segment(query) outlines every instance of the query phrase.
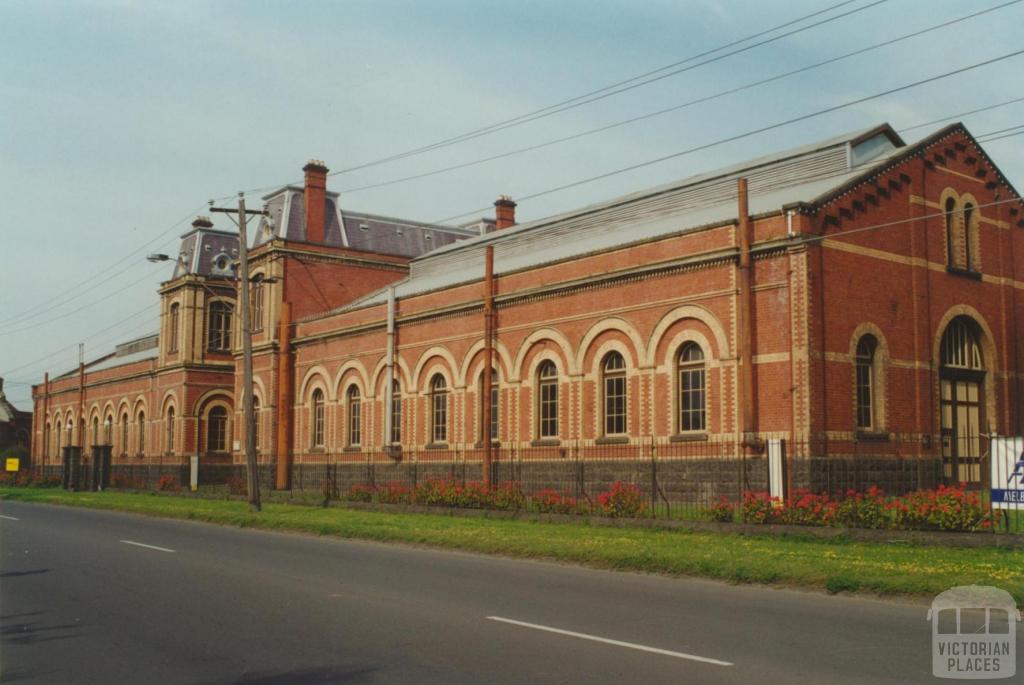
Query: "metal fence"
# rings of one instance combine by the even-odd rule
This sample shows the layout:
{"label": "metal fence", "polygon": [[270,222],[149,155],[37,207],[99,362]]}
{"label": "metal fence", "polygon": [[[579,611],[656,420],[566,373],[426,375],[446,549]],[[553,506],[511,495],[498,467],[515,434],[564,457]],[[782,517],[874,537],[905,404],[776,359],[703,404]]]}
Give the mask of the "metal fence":
{"label": "metal fence", "polygon": [[[507,495],[501,506],[559,513],[608,512],[603,504],[616,490],[647,516],[684,519],[708,518],[723,502],[738,508],[746,493],[780,492],[792,499],[807,491],[839,500],[876,486],[889,498],[954,484],[947,458],[926,452],[917,444],[860,440],[782,442],[781,467],[773,484],[766,441],[757,439],[744,444],[734,440],[646,440],[600,444],[566,441],[556,444],[495,445],[492,449],[491,484]],[[479,446],[437,449],[348,451],[297,455],[290,471],[290,496],[315,500],[418,502],[417,492],[439,484],[467,491],[460,506],[474,506],[473,494],[483,479],[484,448]],[[95,454],[92,463],[71,463],[70,468],[46,467],[38,473],[62,478],[64,486],[76,489],[120,488],[142,490],[188,490],[191,474],[187,461],[175,457],[149,464],[112,463],[106,474],[97,468]],[[198,489],[208,492],[240,495],[245,493],[245,465],[206,463],[199,459]],[[1024,510],[994,511],[992,530],[1024,532]],[[987,503],[988,453],[979,459],[981,479],[967,487]],[[258,470],[261,489],[270,491],[275,485],[275,464],[263,462]]]}

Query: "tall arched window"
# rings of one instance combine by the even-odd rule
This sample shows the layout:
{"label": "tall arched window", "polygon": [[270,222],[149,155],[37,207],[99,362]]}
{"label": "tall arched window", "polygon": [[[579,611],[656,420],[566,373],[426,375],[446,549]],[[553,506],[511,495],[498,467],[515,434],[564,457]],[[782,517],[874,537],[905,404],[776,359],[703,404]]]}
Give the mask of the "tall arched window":
{"label": "tall arched window", "polygon": [[876,414],[877,392],[876,388],[877,384],[875,368],[875,361],[877,346],[877,339],[871,335],[864,335],[859,340],[856,349],[856,415],[858,429],[870,431],[877,428]]}
{"label": "tall arched window", "polygon": [[259,398],[254,394],[252,398],[253,423],[254,425],[254,448],[259,449],[260,445],[261,423],[261,410]]}
{"label": "tall arched window", "polygon": [[165,444],[166,452],[173,454],[175,450],[175,410],[173,406],[168,408],[166,418],[166,429]]}
{"label": "tall arched window", "polygon": [[127,412],[123,412],[121,419],[121,441],[120,446],[122,455],[127,455],[129,447],[128,437],[129,435],[129,417]]}
{"label": "tall arched window", "polygon": [[178,303],[171,303],[169,311],[168,352],[173,353],[178,352],[179,338],[180,312],[180,307]]}
{"label": "tall arched window", "polygon": [[229,302],[217,300],[210,303],[209,308],[208,335],[208,349],[212,351],[229,351],[231,347],[231,321],[233,308]]}
{"label": "tall arched window", "polygon": [[431,411],[431,433],[432,441],[436,443],[442,443],[447,441],[447,390],[445,378],[440,374],[436,374],[431,381],[430,389]]}
{"label": "tall arched window", "polygon": [[207,452],[228,452],[228,411],[222,406],[215,406],[209,411],[207,422]]}
{"label": "tall arched window", "polygon": [[139,412],[137,419],[137,424],[138,436],[137,438],[138,454],[142,456],[145,452],[145,417],[144,412]]}
{"label": "tall arched window", "polygon": [[940,352],[940,423],[945,476],[953,481],[976,482],[981,480],[982,435],[984,423],[985,362],[980,342],[980,330],[976,322],[966,317],[958,317],[949,324],[942,338]]}
{"label": "tall arched window", "polygon": [[113,415],[108,414],[104,422],[104,433],[103,444],[109,446],[113,447]]}
{"label": "tall arched window", "polygon": [[[494,441],[498,439],[499,427],[499,387],[498,374],[493,368],[491,371],[490,398],[490,423],[488,432],[491,440]],[[485,387],[483,371],[480,376],[478,395],[480,399],[480,433],[482,442],[485,431],[483,424],[485,393]]]}
{"label": "tall arched window", "polygon": [[959,248],[959,243],[957,234],[955,217],[956,203],[955,198],[951,197],[946,200],[944,211],[948,260],[947,263],[949,267],[956,267],[959,263],[959,257],[957,253]]}
{"label": "tall arched window", "polygon": [[677,358],[678,396],[678,431],[681,433],[689,431],[705,431],[707,426],[706,413],[706,375],[704,354],[700,346],[693,342],[688,342],[681,348]]}
{"label": "tall arched window", "polygon": [[312,406],[311,415],[311,445],[315,448],[323,448],[325,444],[325,414],[324,393],[318,388],[313,391],[311,402]]}
{"label": "tall arched window", "polygon": [[250,304],[250,310],[251,314],[250,319],[253,332],[263,331],[264,297],[264,291],[263,274],[254,275],[251,291]]}
{"label": "tall arched window", "polygon": [[964,232],[963,241],[964,239],[965,264],[965,268],[972,271],[976,269],[975,261],[977,256],[973,253],[972,237],[973,238],[972,222],[974,210],[974,205],[968,202],[964,206],[963,212]]}
{"label": "tall arched window", "polygon": [[537,393],[538,437],[542,439],[549,438],[557,438],[559,434],[558,429],[558,373],[554,363],[547,359],[539,366],[537,374]]}
{"label": "tall arched window", "polygon": [[55,455],[60,457],[62,450],[63,422],[60,420],[58,420],[55,425],[55,443],[56,451]]}
{"label": "tall arched window", "polygon": [[361,399],[358,387],[351,385],[347,392],[346,402],[347,406],[348,428],[347,444],[350,446],[357,446],[361,444]]}
{"label": "tall arched window", "polygon": [[392,384],[391,415],[391,443],[396,444],[401,443],[401,425],[402,413],[401,390],[399,381],[393,379]]}
{"label": "tall arched window", "polygon": [[74,419],[70,417],[67,419],[66,426],[67,435],[66,444],[67,446],[71,446],[74,444],[73,439]]}
{"label": "tall arched window", "polygon": [[100,444],[100,427],[99,416],[94,416],[92,424],[92,445],[96,446]]}
{"label": "tall arched window", "polygon": [[605,358],[602,366],[603,384],[604,431],[605,435],[620,435],[626,433],[626,367],[624,359],[619,352],[611,352]]}

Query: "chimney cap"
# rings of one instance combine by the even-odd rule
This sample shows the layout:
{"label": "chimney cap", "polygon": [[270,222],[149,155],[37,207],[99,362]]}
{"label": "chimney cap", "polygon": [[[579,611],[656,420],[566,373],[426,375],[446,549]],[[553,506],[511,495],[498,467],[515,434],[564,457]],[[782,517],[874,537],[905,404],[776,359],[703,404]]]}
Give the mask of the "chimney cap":
{"label": "chimney cap", "polygon": [[213,228],[213,223],[208,216],[199,215],[192,223],[193,228]]}
{"label": "chimney cap", "polygon": [[508,195],[501,194],[498,198],[494,203],[495,206],[507,206],[516,207],[516,202]]}
{"label": "chimney cap", "polygon": [[324,173],[328,173],[328,169],[325,164],[323,160],[314,159],[310,159],[307,163],[303,168],[303,172],[315,171],[319,171]]}

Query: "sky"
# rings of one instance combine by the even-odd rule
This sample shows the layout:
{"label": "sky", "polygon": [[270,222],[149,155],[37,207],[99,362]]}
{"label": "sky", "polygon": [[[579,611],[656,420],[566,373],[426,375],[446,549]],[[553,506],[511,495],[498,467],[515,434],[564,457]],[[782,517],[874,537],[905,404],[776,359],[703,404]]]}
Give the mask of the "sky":
{"label": "sky", "polygon": [[[105,0],[66,2],[5,0],[0,6],[0,198],[0,371],[9,400],[30,410],[31,384],[77,366],[79,341],[88,360],[112,351],[113,344],[157,330],[158,286],[171,275],[172,264],[146,262],[146,253],[176,253],[180,236],[213,197],[229,205],[242,190],[252,208],[270,188],[300,181],[307,160],[322,159],[334,173],[327,182],[345,208],[418,220],[464,222],[487,213],[499,193],[521,198],[769,126],[1015,52],[1024,15],[1024,2],[794,75],[587,136],[444,173],[372,189],[359,188],[510,152],[719,94],[1003,4],[1008,0],[847,0],[763,0],[533,1],[216,2]],[[517,219],[527,221],[885,121],[900,129],[944,118],[961,119],[976,136],[1024,124],[1024,101],[960,117],[954,115],[1024,97],[1024,54],[942,79],[519,203]],[[683,71],[596,101],[391,162],[367,164],[503,122],[676,63]],[[1024,135],[986,142],[984,147],[1018,190],[1024,189]],[[940,128],[944,122],[904,132],[910,143]],[[817,16],[768,31],[818,11]]]}

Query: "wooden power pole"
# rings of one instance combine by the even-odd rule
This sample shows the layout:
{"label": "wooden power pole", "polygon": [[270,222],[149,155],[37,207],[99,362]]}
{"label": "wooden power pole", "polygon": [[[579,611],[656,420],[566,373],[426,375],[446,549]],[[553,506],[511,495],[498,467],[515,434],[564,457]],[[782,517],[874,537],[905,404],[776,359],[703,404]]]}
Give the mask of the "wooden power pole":
{"label": "wooden power pole", "polygon": [[[244,446],[246,458],[248,499],[250,510],[256,512],[261,511],[261,505],[255,443],[255,415],[253,409],[253,374],[252,351],[252,332],[250,312],[250,283],[247,248],[247,222],[249,215],[266,215],[264,211],[246,209],[244,195],[239,193],[237,225],[239,229],[239,258],[240,266],[239,281],[241,285],[239,295],[241,314],[243,354],[243,378],[242,397],[244,428]],[[233,209],[211,207],[211,212],[232,213]]]}

